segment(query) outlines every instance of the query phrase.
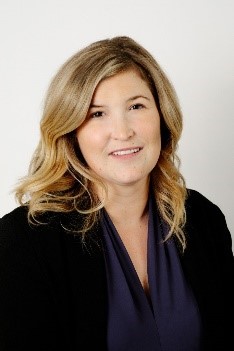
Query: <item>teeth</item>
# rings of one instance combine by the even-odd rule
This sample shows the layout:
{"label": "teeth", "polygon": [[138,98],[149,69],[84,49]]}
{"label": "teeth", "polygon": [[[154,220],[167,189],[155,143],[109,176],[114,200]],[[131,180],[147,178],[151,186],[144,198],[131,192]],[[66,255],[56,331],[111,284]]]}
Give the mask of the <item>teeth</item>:
{"label": "teeth", "polygon": [[117,155],[121,156],[122,155],[126,155],[138,152],[140,150],[139,148],[135,148],[135,149],[124,150],[113,152],[113,155]]}

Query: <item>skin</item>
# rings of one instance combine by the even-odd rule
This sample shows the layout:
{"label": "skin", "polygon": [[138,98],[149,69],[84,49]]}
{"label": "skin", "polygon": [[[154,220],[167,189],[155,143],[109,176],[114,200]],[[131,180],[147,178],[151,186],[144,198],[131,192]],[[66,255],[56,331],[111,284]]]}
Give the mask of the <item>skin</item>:
{"label": "skin", "polygon": [[160,117],[152,94],[147,84],[140,76],[138,72],[131,70],[106,79],[99,84],[94,94],[87,118],[83,124],[77,131],[77,137],[80,149],[87,163],[92,170],[99,175],[107,186],[108,190],[131,186],[139,184],[145,188],[148,183],[149,175],[151,171],[155,166],[158,160],[161,148],[160,123]]}
{"label": "skin", "polygon": [[[154,98],[147,84],[136,70],[129,70],[106,79],[99,84],[94,94],[86,121],[77,129],[77,138],[80,149],[89,167],[100,177],[107,187],[108,193],[108,198],[105,204],[105,208],[110,216],[128,252],[145,292],[149,294],[147,270],[147,251],[148,219],[147,204],[150,173],[157,163],[161,149],[160,118]],[[101,189],[96,188],[97,193],[100,199],[102,196]]]}

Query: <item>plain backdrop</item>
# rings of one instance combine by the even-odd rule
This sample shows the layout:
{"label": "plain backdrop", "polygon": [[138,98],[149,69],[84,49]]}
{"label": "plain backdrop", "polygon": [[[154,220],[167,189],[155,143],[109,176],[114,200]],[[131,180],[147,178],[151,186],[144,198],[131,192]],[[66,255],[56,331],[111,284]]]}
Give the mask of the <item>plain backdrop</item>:
{"label": "plain backdrop", "polygon": [[146,0],[142,1],[136,0],[82,0],[0,0],[0,102],[1,110],[0,165],[1,169],[0,184],[0,217],[17,206],[14,196],[11,192],[18,179],[27,173],[29,161],[39,138],[39,121],[41,116],[44,96],[50,80],[62,63],[78,50],[94,41],[117,35],[129,35],[152,53],[166,73],[177,91],[184,117],[184,130],[179,146],[179,155],[181,159],[181,170],[189,187],[199,191],[220,207],[225,216],[229,228],[234,238],[233,194],[234,176],[234,88],[234,23],[233,19],[234,5],[233,0]]}

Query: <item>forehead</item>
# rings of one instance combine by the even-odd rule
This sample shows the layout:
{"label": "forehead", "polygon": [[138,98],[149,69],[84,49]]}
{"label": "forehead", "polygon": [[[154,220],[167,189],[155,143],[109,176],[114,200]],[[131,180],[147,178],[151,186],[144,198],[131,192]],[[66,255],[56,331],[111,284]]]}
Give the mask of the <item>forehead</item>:
{"label": "forehead", "polygon": [[111,77],[106,78],[99,83],[93,95],[93,99],[92,100],[108,98],[112,98],[117,95],[124,95],[128,96],[133,95],[150,94],[151,96],[151,91],[150,91],[148,83],[143,79],[141,73],[134,69],[132,69],[117,74]]}

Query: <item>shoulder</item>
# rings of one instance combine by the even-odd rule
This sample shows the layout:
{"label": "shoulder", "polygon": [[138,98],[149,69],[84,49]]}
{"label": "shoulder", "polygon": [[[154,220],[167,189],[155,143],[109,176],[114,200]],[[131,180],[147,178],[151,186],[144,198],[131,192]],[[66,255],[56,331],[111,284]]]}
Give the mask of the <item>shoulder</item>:
{"label": "shoulder", "polygon": [[13,247],[16,245],[24,245],[32,235],[36,233],[41,235],[42,233],[47,235],[48,231],[53,231],[56,224],[56,229],[58,229],[59,215],[54,213],[47,213],[43,215],[43,219],[42,223],[46,224],[37,225],[31,224],[28,220],[28,206],[19,206],[10,212],[4,215],[0,220],[0,249],[6,248],[10,246]]}
{"label": "shoulder", "polygon": [[62,213],[64,212],[45,212],[38,217],[39,223],[32,224],[28,219],[28,206],[20,206],[0,218],[0,250],[7,248],[21,245],[25,245],[32,241],[32,239],[35,244],[35,240],[46,243],[49,241],[54,242],[58,241],[61,235],[66,237],[70,240],[74,240],[77,242],[75,243],[82,242],[81,235],[77,235],[78,230],[82,227],[84,220],[84,216],[76,212]]}
{"label": "shoulder", "polygon": [[208,218],[211,216],[218,215],[219,218],[224,217],[224,216],[221,210],[218,206],[205,196],[199,192],[193,189],[187,189],[187,198],[185,204],[186,211],[187,215],[194,217],[195,216],[199,216]]}
{"label": "shoulder", "polygon": [[28,209],[26,206],[20,206],[14,209],[10,212],[6,214],[2,217],[0,219],[0,226],[1,228],[7,226],[7,227],[10,225],[15,225],[20,222],[21,223],[27,221],[27,217]]}
{"label": "shoulder", "polygon": [[187,207],[196,206],[208,207],[209,208],[218,207],[213,202],[201,193],[196,190],[192,189],[187,189],[187,194],[186,205]]}
{"label": "shoulder", "polygon": [[[16,231],[24,230],[27,228],[33,230],[35,230],[35,228],[40,228],[41,226],[36,224],[30,223],[28,219],[28,207],[26,206],[19,206],[10,212],[6,214],[2,217],[0,219],[0,231],[5,230],[18,230]],[[69,218],[70,216],[69,214],[65,214],[57,212],[46,212],[37,217],[38,221],[38,223],[41,223],[43,227],[45,223],[47,228],[54,228],[54,227],[58,228],[58,226],[60,223],[62,218]]]}
{"label": "shoulder", "polygon": [[215,241],[219,242],[224,241],[230,248],[232,245],[231,240],[231,235],[227,226],[226,219],[224,214],[219,207],[204,195],[197,191],[192,189],[188,189],[188,194],[185,205],[186,213],[186,228],[185,230],[188,236],[192,236],[198,238],[200,237],[202,240],[206,239],[209,243]]}
{"label": "shoulder", "polygon": [[19,206],[10,212],[6,214],[1,218],[0,219],[0,238],[1,248],[2,246],[3,248],[4,244],[9,244],[11,243],[15,240],[16,236],[15,234],[18,232],[25,231],[25,227],[28,226],[27,214],[28,212],[27,207],[21,206]]}

